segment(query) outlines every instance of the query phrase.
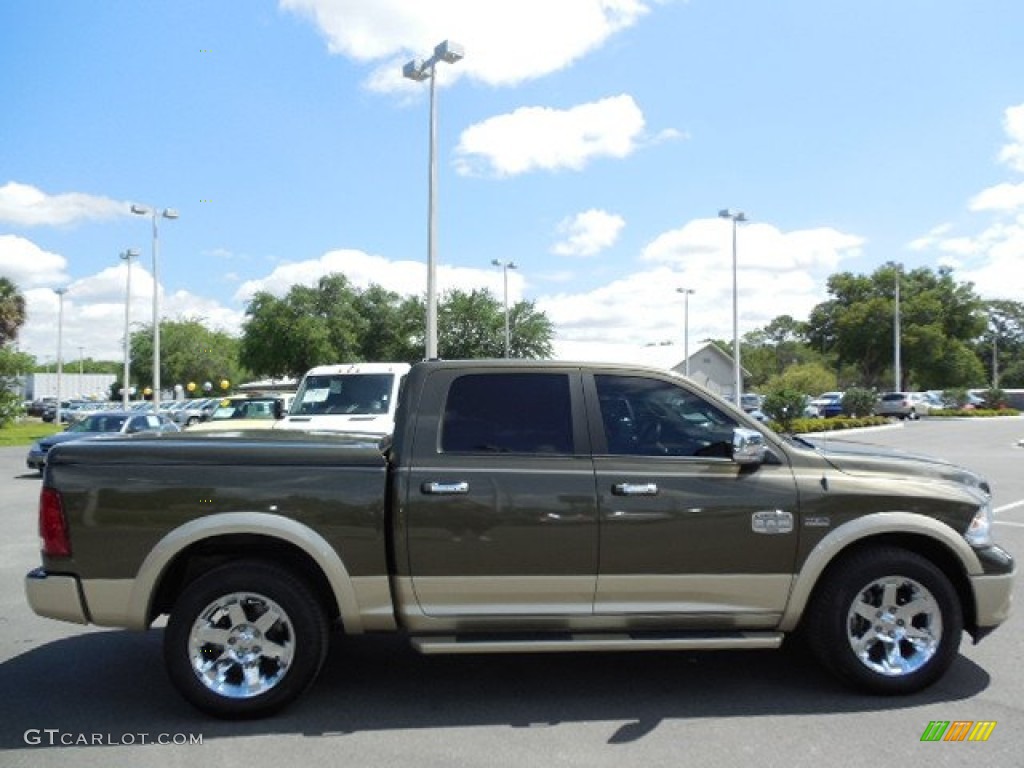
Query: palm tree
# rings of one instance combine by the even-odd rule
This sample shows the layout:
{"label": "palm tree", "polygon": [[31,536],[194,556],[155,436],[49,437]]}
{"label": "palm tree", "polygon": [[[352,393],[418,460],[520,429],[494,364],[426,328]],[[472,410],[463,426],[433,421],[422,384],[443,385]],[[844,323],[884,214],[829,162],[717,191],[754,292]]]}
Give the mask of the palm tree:
{"label": "palm tree", "polygon": [[26,309],[25,300],[13,282],[5,277],[0,277],[0,347],[5,346],[7,342],[15,339],[20,328],[24,324],[26,317]]}

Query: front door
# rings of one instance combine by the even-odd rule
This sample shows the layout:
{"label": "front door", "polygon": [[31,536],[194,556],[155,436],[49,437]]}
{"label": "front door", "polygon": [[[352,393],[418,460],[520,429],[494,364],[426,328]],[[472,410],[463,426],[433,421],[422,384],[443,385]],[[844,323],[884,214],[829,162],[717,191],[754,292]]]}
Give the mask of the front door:
{"label": "front door", "polygon": [[674,615],[682,627],[768,627],[776,625],[788,597],[796,553],[798,500],[792,470],[778,459],[753,467],[742,467],[731,460],[732,434],[737,422],[731,412],[671,379],[611,373],[586,380],[589,399],[597,404],[595,432],[604,433],[595,440],[595,467],[601,534],[599,572],[595,614]]}

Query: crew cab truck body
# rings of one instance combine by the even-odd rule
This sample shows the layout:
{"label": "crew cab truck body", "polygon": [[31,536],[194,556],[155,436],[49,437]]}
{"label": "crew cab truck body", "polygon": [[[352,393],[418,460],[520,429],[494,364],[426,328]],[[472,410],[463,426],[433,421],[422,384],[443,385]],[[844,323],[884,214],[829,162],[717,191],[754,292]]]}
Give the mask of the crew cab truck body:
{"label": "crew cab truck body", "polygon": [[987,483],[967,470],[921,457],[826,451],[773,433],[685,379],[660,371],[615,366],[515,361],[421,362],[406,378],[392,441],[326,434],[272,431],[71,443],[57,447],[48,461],[41,497],[42,567],[26,576],[27,599],[38,614],[76,622],[143,629],[168,613],[163,652],[169,677],[189,702],[223,717],[259,716],[281,708],[312,684],[325,658],[330,626],[348,633],[404,632],[423,653],[773,648],[799,629],[823,663],[855,686],[879,693],[913,692],[937,680],[955,658],[964,629],[978,640],[1007,617],[1015,561],[989,539],[991,516]]}

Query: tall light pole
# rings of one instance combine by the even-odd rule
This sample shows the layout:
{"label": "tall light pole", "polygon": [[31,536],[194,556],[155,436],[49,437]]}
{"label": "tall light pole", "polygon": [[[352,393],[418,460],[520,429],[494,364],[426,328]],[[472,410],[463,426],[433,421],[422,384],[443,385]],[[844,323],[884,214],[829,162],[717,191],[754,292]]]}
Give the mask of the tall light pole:
{"label": "tall light pole", "polygon": [[894,313],[893,324],[894,346],[894,391],[902,391],[901,350],[901,277],[902,271],[900,265],[896,265],[894,292]]}
{"label": "tall light pole", "polygon": [[162,217],[168,219],[176,219],[180,216],[176,210],[168,208],[158,211],[157,207],[131,204],[131,213],[139,215],[150,215],[152,220],[152,261],[153,295],[152,305],[153,323],[153,395],[152,400],[154,412],[158,408],[160,399],[160,339],[159,316],[158,276],[159,246],[158,219]]}
{"label": "tall light pole", "polygon": [[462,47],[450,41],[444,41],[435,47],[433,56],[426,60],[412,60],[403,66],[403,77],[419,82],[430,80],[428,208],[427,308],[425,354],[426,359],[433,359],[437,357],[437,315],[436,266],[436,202],[437,173],[436,150],[437,139],[436,74],[436,64],[441,61],[452,64],[464,58],[464,51]]}
{"label": "tall light pole", "polygon": [[62,422],[62,411],[61,407],[62,397],[62,385],[63,363],[62,348],[63,350],[63,318],[64,296],[67,291],[66,287],[54,289],[59,298],[58,319],[58,331],[57,350],[56,373],[56,399],[55,424],[59,426]]}
{"label": "tall light pole", "polygon": [[748,221],[743,211],[735,211],[731,209],[721,209],[718,216],[732,221],[732,312],[733,334],[734,380],[734,395],[737,408],[742,408],[741,398],[742,394],[741,355],[738,327],[738,288],[737,247],[737,223]]}
{"label": "tall light pole", "polygon": [[502,268],[503,272],[504,294],[504,354],[505,358],[510,358],[510,321],[509,310],[508,287],[508,270],[513,269],[517,269],[517,265],[511,261],[503,261],[495,259],[491,262],[493,266]]}
{"label": "tall light pole", "polygon": [[684,372],[686,377],[690,377],[690,358],[688,349],[689,333],[688,310],[689,296],[695,293],[694,289],[676,288],[677,292],[683,294],[684,298]]}
{"label": "tall light pole", "polygon": [[127,411],[130,398],[130,313],[131,289],[131,259],[139,257],[139,252],[134,249],[128,249],[120,254],[120,258],[126,262],[126,270],[127,274],[126,282],[125,317],[124,332],[122,406]]}

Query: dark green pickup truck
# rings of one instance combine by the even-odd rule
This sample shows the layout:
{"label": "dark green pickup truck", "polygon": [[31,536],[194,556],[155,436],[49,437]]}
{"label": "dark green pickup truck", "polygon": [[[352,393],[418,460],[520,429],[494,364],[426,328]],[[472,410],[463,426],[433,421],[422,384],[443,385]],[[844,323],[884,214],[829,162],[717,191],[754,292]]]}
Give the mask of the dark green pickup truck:
{"label": "dark green pickup truck", "polygon": [[348,633],[402,632],[423,653],[458,653],[773,648],[799,629],[823,664],[859,688],[882,694],[913,692],[937,680],[953,662],[964,630],[978,640],[1007,618],[1014,560],[991,541],[989,490],[984,480],[962,468],[920,457],[827,451],[771,432],[708,393],[667,372],[590,364],[478,361],[422,363],[413,367],[403,386],[393,440],[282,431],[170,435],[69,443],[55,447],[47,463],[39,510],[44,562],[25,579],[29,602],[39,615],[77,622],[143,629],[168,614],[164,648],[169,677],[189,702],[219,717],[259,716],[281,708],[311,685],[324,661],[332,625]]}

